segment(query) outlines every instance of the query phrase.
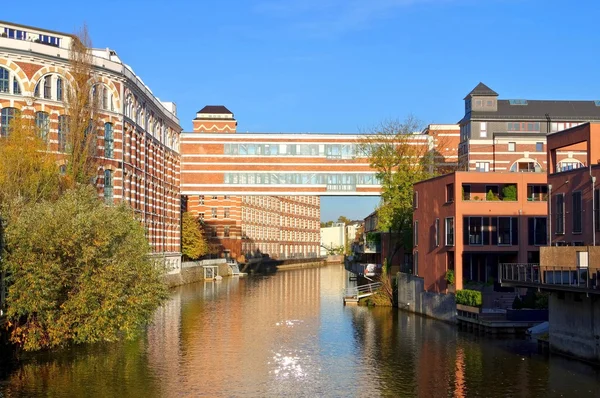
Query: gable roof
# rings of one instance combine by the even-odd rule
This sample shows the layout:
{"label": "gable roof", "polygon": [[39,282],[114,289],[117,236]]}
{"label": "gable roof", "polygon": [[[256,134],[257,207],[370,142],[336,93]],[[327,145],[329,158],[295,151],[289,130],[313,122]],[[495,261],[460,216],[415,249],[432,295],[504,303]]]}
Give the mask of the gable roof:
{"label": "gable roof", "polygon": [[493,90],[481,82],[463,99],[465,100],[473,96],[498,96],[498,93],[497,93]]}
{"label": "gable roof", "polygon": [[199,111],[196,113],[203,114],[232,114],[232,112],[228,110],[225,106],[221,105],[207,105]]}

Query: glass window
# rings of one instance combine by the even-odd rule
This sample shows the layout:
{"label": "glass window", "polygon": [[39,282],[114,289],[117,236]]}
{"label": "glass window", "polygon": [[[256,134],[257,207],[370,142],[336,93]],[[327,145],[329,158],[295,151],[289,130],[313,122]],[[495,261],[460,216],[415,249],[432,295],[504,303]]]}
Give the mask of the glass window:
{"label": "glass window", "polygon": [[514,142],[509,142],[508,145],[508,151],[511,152],[515,152],[516,150],[516,143]]}
{"label": "glass window", "polygon": [[57,86],[56,88],[57,90],[56,100],[61,101],[63,100],[63,82],[62,78],[58,77],[56,82]]}
{"label": "glass window", "polygon": [[10,88],[9,81],[9,72],[7,69],[0,67],[0,92],[5,93],[9,93],[9,86]]}
{"label": "glass window", "polygon": [[445,245],[448,246],[454,246],[454,220],[453,216],[445,219]]}
{"label": "glass window", "polygon": [[21,88],[18,81],[14,76],[13,79],[13,94],[20,94],[22,93]]}
{"label": "glass window", "polygon": [[538,246],[547,244],[547,224],[546,217],[528,217],[528,241],[529,245],[534,245]]}
{"label": "glass window", "polygon": [[212,214],[212,218],[217,218],[217,208],[213,207],[212,209],[211,207]]}
{"label": "glass window", "polygon": [[104,173],[104,198],[107,204],[112,204],[113,200],[113,184],[112,171],[110,170],[105,170]]}
{"label": "glass window", "polygon": [[7,137],[10,131],[10,124],[16,116],[18,112],[17,108],[8,107],[0,109],[0,137]]}
{"label": "glass window", "polygon": [[65,115],[60,115],[58,118],[58,152],[65,152],[67,148],[67,144],[68,124],[68,117]]}
{"label": "glass window", "polygon": [[44,93],[43,97],[46,99],[51,99],[51,76],[47,76],[43,78],[44,82],[44,87],[43,85]]}
{"label": "glass window", "polygon": [[49,114],[45,112],[36,112],[36,124],[38,135],[38,136],[44,140],[48,140],[49,130]]}
{"label": "glass window", "polygon": [[230,226],[224,226],[224,237],[229,237],[230,235]]}
{"label": "glass window", "polygon": [[543,142],[536,142],[536,152],[543,152],[544,150],[544,146]]}
{"label": "glass window", "polygon": [[464,217],[464,223],[463,228],[466,228],[465,240],[464,245],[483,245],[483,217]]}
{"label": "glass window", "polygon": [[480,122],[480,136],[483,138],[487,137],[487,122]]}
{"label": "glass window", "polygon": [[447,184],[446,187],[446,202],[453,202],[454,200],[454,184]]}
{"label": "glass window", "polygon": [[511,245],[512,241],[511,237],[512,235],[512,224],[511,217],[498,217],[497,223],[498,223],[497,229],[498,233],[497,235],[498,241],[498,245]]}
{"label": "glass window", "polygon": [[434,225],[435,241],[435,245],[436,247],[439,246],[439,218],[436,218],[435,221]]}
{"label": "glass window", "polygon": [[490,164],[489,162],[476,162],[476,171],[481,172],[489,172]]}
{"label": "glass window", "polygon": [[564,215],[565,211],[564,194],[560,193],[555,196],[555,205],[556,207],[555,211],[556,217],[556,229],[555,234],[564,234]]}
{"label": "glass window", "polygon": [[105,157],[108,158],[113,158],[114,154],[114,146],[113,125],[110,123],[105,123],[104,140],[104,149]]}

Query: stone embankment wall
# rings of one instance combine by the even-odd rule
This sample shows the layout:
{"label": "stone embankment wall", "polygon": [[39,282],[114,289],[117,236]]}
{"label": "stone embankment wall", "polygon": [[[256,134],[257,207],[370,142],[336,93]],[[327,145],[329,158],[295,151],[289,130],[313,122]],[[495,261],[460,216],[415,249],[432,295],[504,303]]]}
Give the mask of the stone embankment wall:
{"label": "stone embankment wall", "polygon": [[218,266],[218,274],[224,277],[230,275],[231,271],[230,267],[227,264],[226,259],[222,258],[223,259],[214,259],[181,263],[181,272],[166,275],[166,281],[169,287],[173,287],[196,282],[204,280],[204,270],[203,266],[214,265]]}
{"label": "stone embankment wall", "polygon": [[582,293],[564,293],[552,292],[549,299],[549,336],[550,350],[567,355],[593,362],[600,363],[600,299],[595,295],[586,296]]}
{"label": "stone embankment wall", "polygon": [[401,273],[397,273],[398,293],[398,305],[401,309],[451,323],[456,323],[456,307],[455,296],[452,294],[433,293],[424,291],[424,279],[411,274]]}

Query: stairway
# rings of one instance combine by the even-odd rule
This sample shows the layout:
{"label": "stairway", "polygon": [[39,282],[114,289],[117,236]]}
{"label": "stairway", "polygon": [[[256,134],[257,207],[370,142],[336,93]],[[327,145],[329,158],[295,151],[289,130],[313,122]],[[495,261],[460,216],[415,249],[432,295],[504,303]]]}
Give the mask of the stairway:
{"label": "stairway", "polygon": [[485,292],[483,295],[483,308],[504,309],[511,309],[514,300],[517,295],[517,292]]}

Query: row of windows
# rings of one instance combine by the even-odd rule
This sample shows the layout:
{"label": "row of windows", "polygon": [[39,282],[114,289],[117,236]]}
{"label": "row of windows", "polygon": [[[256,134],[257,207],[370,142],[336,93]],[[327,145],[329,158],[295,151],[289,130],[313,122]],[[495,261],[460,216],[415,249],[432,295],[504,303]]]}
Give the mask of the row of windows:
{"label": "row of windows", "polygon": [[178,136],[171,128],[167,126],[163,119],[159,117],[147,105],[136,96],[128,92],[125,97],[124,110],[124,115],[132,120],[147,131],[154,137],[162,143],[170,148],[178,151],[179,144],[178,140]]}
{"label": "row of windows", "polygon": [[[66,152],[68,148],[69,119],[67,115],[58,115],[58,152]],[[0,111],[0,137],[6,137],[9,133],[10,124],[20,112],[15,108],[2,108]],[[48,140],[50,129],[50,117],[48,113],[39,111],[35,115],[35,121],[39,137],[45,140]],[[107,158],[114,158],[114,132],[112,123],[104,123],[104,146],[105,150],[104,155]],[[89,134],[92,127],[91,122],[86,134]]]}
{"label": "row of windows", "polygon": [[333,174],[325,173],[321,174],[313,173],[225,173],[224,178],[225,184],[248,184],[252,185],[265,184],[271,185],[284,184],[291,184],[298,185],[302,184],[317,185],[325,185],[340,189],[345,186],[368,185],[379,185],[379,182],[375,174],[371,173],[366,174],[350,173],[343,173]]}
{"label": "row of windows", "polygon": [[[576,191],[571,194],[571,223],[572,233],[583,233],[583,199],[581,191]],[[566,206],[564,193],[555,194],[555,234],[565,234],[566,230],[565,224]],[[597,188],[594,192],[594,220],[596,231],[600,231],[600,216],[598,210],[598,200],[600,199],[600,195]]]}
{"label": "row of windows", "polygon": [[[467,216],[463,218],[463,244],[467,246],[481,246],[486,245],[509,246],[519,246],[519,217],[495,217]],[[547,217],[527,217],[528,244],[540,246],[547,244]],[[454,246],[455,238],[454,217],[449,217],[445,219],[445,246]],[[440,221],[437,217],[434,223],[434,243],[436,247],[440,245]],[[419,222],[415,219],[413,227],[413,243],[416,248],[419,243]]]}
{"label": "row of windows", "polygon": [[360,152],[357,145],[353,144],[253,144],[250,143],[246,144],[224,144],[224,154],[228,155],[253,156],[317,156],[331,158],[349,159],[354,157],[359,156]]}
{"label": "row of windows", "polygon": [[[516,121],[514,122],[507,122],[506,127],[506,131],[511,132],[541,132],[541,126],[540,122],[524,122]],[[550,127],[551,132],[555,132],[574,127],[582,124],[578,122],[551,122]],[[461,142],[471,138],[471,123],[467,123],[461,126]],[[481,138],[488,138],[488,122],[472,122],[475,123],[479,123],[480,133]]]}

